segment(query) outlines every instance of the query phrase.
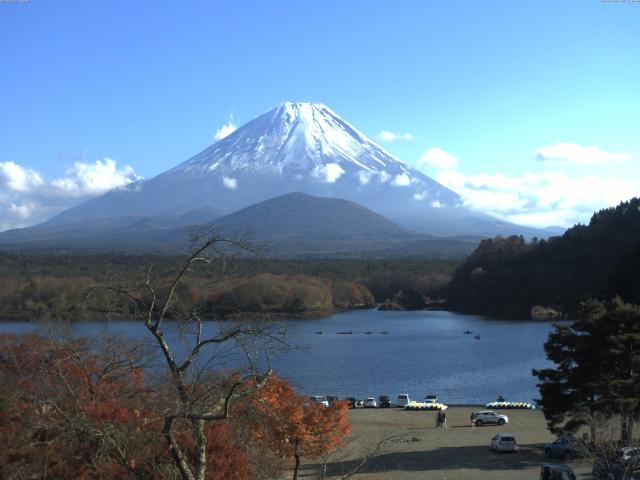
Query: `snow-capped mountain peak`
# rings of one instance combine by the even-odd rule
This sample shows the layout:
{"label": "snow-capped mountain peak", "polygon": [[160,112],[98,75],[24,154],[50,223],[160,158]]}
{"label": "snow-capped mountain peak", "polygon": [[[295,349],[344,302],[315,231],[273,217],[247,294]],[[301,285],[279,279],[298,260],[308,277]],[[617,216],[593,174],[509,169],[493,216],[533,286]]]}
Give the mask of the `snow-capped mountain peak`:
{"label": "snow-capped mountain peak", "polygon": [[288,174],[311,177],[332,183],[345,174],[351,174],[366,183],[376,175],[385,181],[394,176],[405,174],[410,180],[412,173],[409,166],[376,144],[322,103],[287,102],[255,119],[168,173],[197,174],[204,175],[214,173],[235,173]]}
{"label": "snow-capped mountain peak", "polygon": [[402,216],[421,214],[425,211],[460,206],[459,196],[386,151],[323,104],[287,102],[256,118],[186,161],[152,179],[137,183],[126,190],[115,190],[59,215],[54,221],[58,222],[93,216],[146,215],[180,214],[197,208],[210,207],[229,212],[291,192],[301,192],[316,196],[341,198],[356,202],[379,213]]}

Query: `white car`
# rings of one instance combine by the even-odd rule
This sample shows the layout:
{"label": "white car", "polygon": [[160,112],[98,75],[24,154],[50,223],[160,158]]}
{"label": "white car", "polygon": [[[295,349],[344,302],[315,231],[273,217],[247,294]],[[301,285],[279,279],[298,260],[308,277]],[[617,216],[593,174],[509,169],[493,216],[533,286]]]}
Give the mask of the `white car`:
{"label": "white car", "polygon": [[403,407],[404,407],[410,403],[410,399],[408,394],[399,394],[397,398],[397,402],[398,406]]}
{"label": "white car", "polygon": [[426,395],[425,398],[424,402],[427,403],[437,403],[439,399],[437,395]]}
{"label": "white car", "polygon": [[310,399],[315,402],[326,407],[330,406],[329,405],[329,403],[326,397],[324,396],[311,396]]}
{"label": "white car", "polygon": [[495,452],[517,452],[517,443],[515,438],[512,434],[508,433],[503,433],[497,435],[492,438],[491,445],[491,449]]}
{"label": "white car", "polygon": [[477,426],[481,426],[486,424],[490,424],[503,425],[508,423],[508,418],[506,415],[496,414],[495,412],[486,410],[488,411],[479,411],[474,413],[475,422]]}
{"label": "white car", "polygon": [[373,408],[377,407],[377,403],[375,399],[376,398],[371,397],[364,399],[364,407],[367,408]]}

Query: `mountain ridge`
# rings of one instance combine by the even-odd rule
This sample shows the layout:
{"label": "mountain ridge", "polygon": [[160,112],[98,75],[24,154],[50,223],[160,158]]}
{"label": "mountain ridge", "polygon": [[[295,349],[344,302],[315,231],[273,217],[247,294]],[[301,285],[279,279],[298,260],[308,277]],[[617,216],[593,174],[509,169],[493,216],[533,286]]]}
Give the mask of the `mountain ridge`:
{"label": "mountain ridge", "polygon": [[302,193],[295,192],[257,203],[226,216],[199,223],[189,223],[190,218],[208,211],[184,214],[176,218],[182,222],[176,227],[164,217],[147,217],[107,218],[95,221],[94,227],[86,221],[14,231],[6,235],[0,234],[0,247],[9,250],[46,250],[63,251],[73,249],[90,253],[101,251],[182,253],[190,248],[192,237],[203,232],[215,232],[229,239],[242,237],[261,247],[267,256],[293,258],[304,256],[319,256],[341,258],[427,256],[460,258],[470,253],[479,241],[479,237],[441,238],[413,232],[354,202],[341,199],[317,197]]}

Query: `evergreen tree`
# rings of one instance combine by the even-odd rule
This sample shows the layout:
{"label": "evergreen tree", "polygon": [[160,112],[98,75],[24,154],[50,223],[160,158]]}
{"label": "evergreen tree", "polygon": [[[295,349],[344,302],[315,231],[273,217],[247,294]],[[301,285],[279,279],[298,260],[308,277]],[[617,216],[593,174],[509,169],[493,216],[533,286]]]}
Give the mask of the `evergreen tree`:
{"label": "evergreen tree", "polygon": [[602,302],[591,301],[584,304],[582,318],[570,326],[557,325],[545,344],[546,355],[556,366],[552,368],[532,371],[540,381],[538,385],[541,395],[540,403],[551,430],[556,433],[573,432],[585,424],[592,427],[592,439],[596,434],[592,420],[596,413],[621,416],[621,441],[629,441],[634,423],[640,415],[640,306],[625,303],[619,298],[615,298],[607,308]]}

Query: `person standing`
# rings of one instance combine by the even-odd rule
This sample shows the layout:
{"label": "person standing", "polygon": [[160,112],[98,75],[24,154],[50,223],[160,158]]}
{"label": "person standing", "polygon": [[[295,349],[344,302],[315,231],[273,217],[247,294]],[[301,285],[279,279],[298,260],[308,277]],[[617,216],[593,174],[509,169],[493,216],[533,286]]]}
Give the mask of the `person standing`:
{"label": "person standing", "polygon": [[441,424],[442,428],[448,428],[447,425],[446,414],[445,412],[441,412],[442,417],[441,418]]}
{"label": "person standing", "polygon": [[471,425],[472,431],[474,431],[476,426],[476,419],[475,414],[476,413],[472,412],[470,418]]}

